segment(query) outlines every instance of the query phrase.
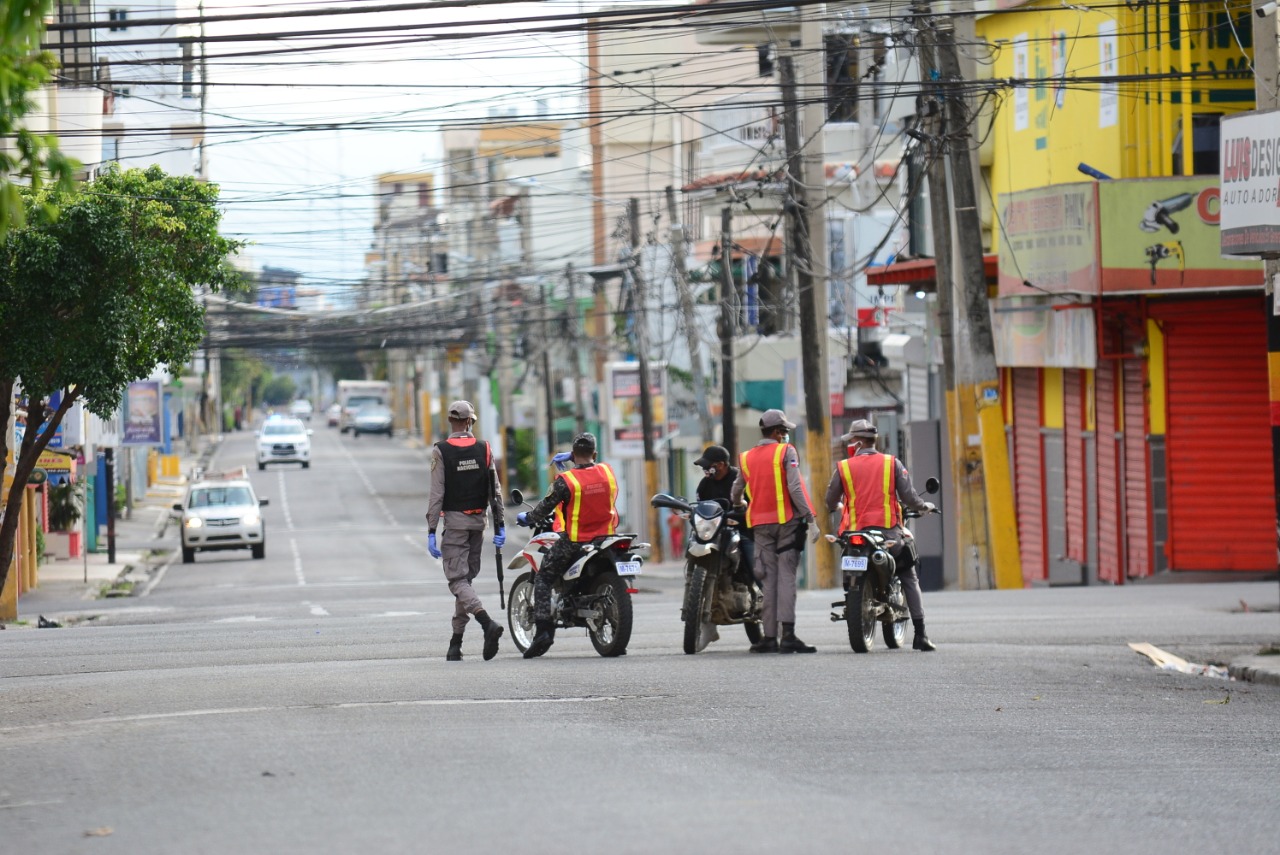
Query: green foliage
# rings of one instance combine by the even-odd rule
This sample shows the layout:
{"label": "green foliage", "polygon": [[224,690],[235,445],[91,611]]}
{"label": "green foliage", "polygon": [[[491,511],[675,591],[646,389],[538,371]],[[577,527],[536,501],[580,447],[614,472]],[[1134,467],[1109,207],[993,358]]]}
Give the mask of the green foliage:
{"label": "green foliage", "polygon": [[46,191],[25,193],[28,213],[51,199],[59,203],[61,214],[55,221],[29,220],[25,226],[11,229],[0,248],[0,362],[0,382],[20,376],[27,396],[44,398],[58,390],[74,388],[92,412],[106,418],[116,411],[127,383],[148,376],[160,364],[180,365],[188,361],[204,334],[203,310],[192,289],[204,285],[216,290],[228,280],[224,260],[238,245],[219,236],[218,188],[189,177],[170,177],[156,166],[144,171],[111,169],[73,195],[60,196]]}
{"label": "green foliage", "polygon": [[44,563],[46,548],[46,541],[43,530],[37,526],[35,534],[36,545],[37,565]]}
{"label": "green foliage", "polygon": [[239,350],[231,350],[224,353],[221,362],[221,386],[222,400],[239,403],[247,401],[251,392],[255,392],[263,377],[270,373],[262,361]]}
{"label": "green foliage", "polygon": [[70,531],[82,515],[81,505],[83,485],[69,481],[59,485],[47,487],[48,501],[49,527],[55,531]]}
{"label": "green foliage", "polygon": [[262,388],[261,398],[264,403],[270,406],[281,406],[292,401],[297,391],[295,381],[289,375],[276,375],[268,380]]}
{"label": "green foliage", "polygon": [[[23,118],[36,110],[31,94],[47,81],[57,64],[53,54],[38,50],[44,30],[43,19],[52,6],[52,0],[6,0],[0,7],[0,139],[11,141],[11,147],[0,148],[0,238],[13,226],[21,226],[33,211],[24,202],[16,178],[38,192],[49,176],[60,193],[70,190],[78,163],[60,154],[53,136],[35,134],[23,127]],[[53,198],[44,198],[34,211],[42,219],[50,219],[57,211]]]}

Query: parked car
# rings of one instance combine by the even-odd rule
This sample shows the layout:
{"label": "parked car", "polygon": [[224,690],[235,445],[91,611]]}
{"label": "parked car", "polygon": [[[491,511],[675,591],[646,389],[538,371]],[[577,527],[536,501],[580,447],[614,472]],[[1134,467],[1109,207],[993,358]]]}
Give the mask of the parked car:
{"label": "parked car", "polygon": [[311,402],[305,399],[300,399],[293,401],[290,405],[290,414],[296,418],[308,422],[310,421],[313,413],[313,408]]}
{"label": "parked car", "polygon": [[352,428],[354,435],[358,437],[364,433],[381,433],[390,438],[393,434],[393,416],[390,410],[386,406],[370,404],[361,407],[354,417]]}
{"label": "parked car", "polygon": [[301,463],[303,469],[310,467],[310,437],[313,432],[297,419],[275,416],[267,419],[258,436],[257,464],[259,470],[264,470],[268,463],[287,462]]}
{"label": "parked car", "polygon": [[327,418],[327,427],[338,427],[341,419],[342,409],[341,404],[335,403],[326,410]]}
{"label": "parked car", "polygon": [[263,559],[265,555],[265,528],[259,508],[268,504],[268,499],[258,499],[248,478],[228,478],[211,475],[190,485],[182,502],[173,504],[173,515],[180,520],[182,559],[184,564],[193,562],[196,552],[249,548],[254,559]]}
{"label": "parked car", "polygon": [[345,433],[349,430],[354,430],[356,417],[362,408],[371,407],[385,407],[384,398],[379,395],[350,395],[342,409],[339,426],[341,432]]}

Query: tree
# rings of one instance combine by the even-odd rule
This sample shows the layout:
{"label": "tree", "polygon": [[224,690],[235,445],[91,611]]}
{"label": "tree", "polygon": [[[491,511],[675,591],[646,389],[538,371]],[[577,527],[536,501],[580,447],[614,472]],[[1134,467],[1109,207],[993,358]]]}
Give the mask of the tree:
{"label": "tree", "polygon": [[[32,133],[23,126],[23,119],[37,107],[30,95],[47,81],[57,63],[51,53],[38,50],[44,30],[44,19],[52,5],[52,0],[7,0],[0,8],[0,140],[13,140],[13,152],[0,145],[0,237],[4,236],[9,227],[22,225],[28,210],[21,196],[20,183],[39,191],[46,175],[53,178],[58,189],[63,192],[69,191],[78,164],[60,153],[53,137]],[[46,218],[57,211],[47,197],[35,213]]]}
{"label": "tree", "polygon": [[[189,177],[170,177],[158,168],[122,171],[115,167],[69,196],[49,190],[23,192],[27,213],[53,203],[61,210],[56,220],[28,216],[25,225],[12,227],[0,244],[0,394],[0,426],[8,424],[18,382],[27,401],[27,424],[16,456],[14,481],[6,504],[15,509],[37,460],[73,402],[80,400],[99,417],[110,417],[118,407],[127,383],[149,376],[159,364],[181,365],[191,358],[204,333],[202,306],[191,290],[199,285],[217,290],[237,281],[225,260],[239,245],[219,236],[218,188]],[[0,526],[0,588],[7,575],[16,540],[18,513],[6,513]],[[7,430],[0,430],[0,461],[7,455],[9,438]],[[56,391],[64,391],[59,406],[51,410],[48,398]]]}
{"label": "tree", "polygon": [[270,378],[262,388],[261,395],[263,402],[270,406],[281,406],[293,400],[297,390],[295,381],[289,375],[275,375]]}

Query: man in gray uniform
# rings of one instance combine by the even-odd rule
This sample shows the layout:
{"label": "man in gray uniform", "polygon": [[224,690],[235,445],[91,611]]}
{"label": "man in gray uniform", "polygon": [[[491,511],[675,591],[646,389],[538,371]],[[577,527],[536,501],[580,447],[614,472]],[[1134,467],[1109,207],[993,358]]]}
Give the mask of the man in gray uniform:
{"label": "man in gray uniform", "polygon": [[[796,427],[781,410],[772,409],[765,412],[760,420],[762,438],[756,446],[740,455],[740,470],[731,488],[730,499],[736,505],[741,505],[744,494],[749,498],[746,520],[754,535],[756,574],[761,579],[764,596],[763,613],[764,637],[750,648],[752,653],[812,653],[816,650],[799,639],[794,633],[797,577],[797,570],[808,529],[816,517],[799,470],[798,454],[789,441],[789,432]],[[781,642],[777,634],[780,623],[782,632]]]}
{"label": "man in gray uniform", "polygon": [[[886,484],[884,466],[878,461],[866,469],[859,468],[856,473],[845,460],[837,466],[826,491],[825,500],[828,510],[834,514],[840,505],[852,502],[845,481],[846,477],[860,496],[873,497],[871,505],[877,509],[893,502],[920,513],[935,511],[935,505],[921,498],[914,488],[907,470],[902,461],[889,455],[881,455],[875,450],[879,430],[870,420],[860,419],[853,422],[849,431],[843,438],[849,448],[851,458],[875,457],[881,459],[888,458],[893,472],[893,496],[884,496]],[[902,579],[903,591],[914,626],[913,649],[926,652],[936,651],[936,647],[926,635],[921,590],[916,569],[917,555],[914,540],[904,537],[902,523],[883,519],[884,513],[879,511],[879,517],[867,522],[860,521],[853,529],[886,528],[894,531],[899,545],[893,554],[897,575]]]}
{"label": "man in gray uniform", "polygon": [[[500,482],[489,444],[476,439],[471,430],[476,418],[474,409],[468,401],[457,401],[450,405],[448,415],[451,431],[448,439],[434,444],[431,456],[431,489],[427,520],[429,529],[428,550],[434,558],[442,558],[450,592],[456,597],[452,623],[453,633],[446,657],[447,661],[461,661],[463,633],[470,615],[474,615],[484,633],[483,659],[490,660],[496,655],[503,627],[489,617],[471,584],[480,571],[486,506],[491,510],[495,532],[493,543],[498,549],[506,542]],[[436,530],[442,515],[445,526],[443,545],[438,544]]]}

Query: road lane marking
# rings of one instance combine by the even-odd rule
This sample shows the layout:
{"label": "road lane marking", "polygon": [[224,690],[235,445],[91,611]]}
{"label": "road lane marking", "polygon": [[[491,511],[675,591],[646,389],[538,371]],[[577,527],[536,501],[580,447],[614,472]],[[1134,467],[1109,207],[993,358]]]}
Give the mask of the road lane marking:
{"label": "road lane marking", "polygon": [[397,617],[420,616],[425,615],[425,612],[409,611],[390,611],[382,613],[367,615],[371,618],[388,618]]}
{"label": "road lane marking", "polygon": [[442,561],[432,556],[426,546],[418,539],[408,534],[404,534],[404,540],[417,550],[423,553],[431,561],[442,565]]}
{"label": "road lane marking", "polygon": [[322,606],[303,601],[302,605],[310,607],[310,614],[314,616],[330,616],[330,613]]}
{"label": "road lane marking", "polygon": [[661,699],[669,696],[657,695],[611,695],[609,696],[502,698],[453,698],[323,703],[314,704],[236,707],[187,710],[163,713],[149,713],[37,723],[0,727],[0,733],[58,729],[86,726],[154,721],[215,716],[252,714],[256,713],[410,707],[435,707],[540,704],[579,704]]}
{"label": "road lane marking", "polygon": [[359,463],[346,446],[340,443],[339,447],[342,453],[354,468],[358,476],[364,485],[368,493],[373,499],[393,528],[399,528],[398,523],[383,499],[379,494]]}
{"label": "road lane marking", "polygon": [[214,620],[213,623],[234,623],[263,622],[273,620],[273,618],[268,618],[258,617],[254,615],[248,615],[246,616],[238,616]]}
{"label": "road lane marking", "polygon": [[303,573],[301,556],[296,539],[290,538],[289,542],[294,561],[294,570],[298,586],[306,586],[307,582]]}
{"label": "road lane marking", "polygon": [[294,524],[289,507],[288,502],[285,479],[283,470],[278,470],[278,476],[279,500],[282,508],[287,530],[294,531]]}
{"label": "road lane marking", "polygon": [[148,596],[155,587],[160,583],[167,571],[176,559],[177,555],[175,552],[160,568],[154,576],[150,579],[145,587],[139,595],[140,598]]}

